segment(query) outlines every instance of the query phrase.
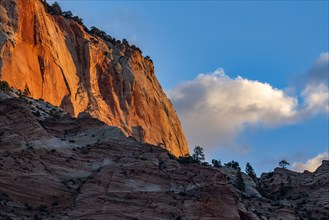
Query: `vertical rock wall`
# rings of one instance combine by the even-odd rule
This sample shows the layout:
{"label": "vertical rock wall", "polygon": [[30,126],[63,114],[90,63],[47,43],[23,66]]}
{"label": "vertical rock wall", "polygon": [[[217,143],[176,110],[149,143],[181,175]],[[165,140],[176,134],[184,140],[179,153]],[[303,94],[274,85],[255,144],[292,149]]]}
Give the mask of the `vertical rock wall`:
{"label": "vertical rock wall", "polygon": [[139,51],[127,45],[120,43],[112,43],[103,40],[97,36],[87,33],[83,27],[72,19],[67,19],[62,16],[53,16],[46,12],[44,6],[40,0],[0,0],[0,79],[4,80],[17,89],[23,90],[27,87],[34,98],[41,98],[64,109],[75,116],[84,111],[108,124],[120,127],[128,135],[133,135],[139,140],[164,147],[177,156],[189,153],[187,143],[175,110],[163,91],[155,75],[152,61],[143,57]]}

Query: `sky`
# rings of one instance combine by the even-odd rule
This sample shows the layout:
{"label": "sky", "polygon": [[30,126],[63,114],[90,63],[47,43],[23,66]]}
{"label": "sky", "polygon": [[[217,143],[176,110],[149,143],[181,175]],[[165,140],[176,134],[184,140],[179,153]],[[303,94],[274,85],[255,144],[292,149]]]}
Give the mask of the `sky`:
{"label": "sky", "polygon": [[244,171],[245,163],[249,161],[257,173],[272,171],[281,159],[285,159],[292,165],[287,168],[301,172],[305,169],[314,170],[323,160],[328,158],[328,112],[328,67],[329,61],[328,36],[328,1],[100,1],[58,0],[63,10],[69,10],[83,19],[87,27],[96,26],[117,39],[126,38],[130,43],[139,46],[145,56],[149,55],[154,63],[156,75],[166,93],[172,102],[180,119],[192,154],[194,146],[200,145],[204,150],[207,160],[219,159],[224,163],[234,160],[239,162]]}

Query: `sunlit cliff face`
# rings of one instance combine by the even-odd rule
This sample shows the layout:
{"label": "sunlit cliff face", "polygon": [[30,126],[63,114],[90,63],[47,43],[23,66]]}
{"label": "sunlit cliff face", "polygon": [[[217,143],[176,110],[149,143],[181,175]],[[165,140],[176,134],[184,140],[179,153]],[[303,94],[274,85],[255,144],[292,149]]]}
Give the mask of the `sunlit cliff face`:
{"label": "sunlit cliff face", "polygon": [[121,127],[127,135],[132,135],[140,141],[162,146],[177,156],[189,154],[187,143],[178,118],[174,109],[164,93],[154,74],[154,69],[152,61],[143,57],[140,51],[126,44],[104,41],[100,37],[87,33],[85,28],[72,19],[67,19],[59,15],[54,16],[45,12],[44,5],[39,0],[11,1],[1,1],[0,9],[1,13],[0,20],[0,25],[3,30],[0,37],[1,79],[6,81],[13,87],[23,91],[26,87],[30,92],[31,96],[37,99],[41,98],[55,105],[60,106],[76,117],[81,112],[86,111],[110,125]]}

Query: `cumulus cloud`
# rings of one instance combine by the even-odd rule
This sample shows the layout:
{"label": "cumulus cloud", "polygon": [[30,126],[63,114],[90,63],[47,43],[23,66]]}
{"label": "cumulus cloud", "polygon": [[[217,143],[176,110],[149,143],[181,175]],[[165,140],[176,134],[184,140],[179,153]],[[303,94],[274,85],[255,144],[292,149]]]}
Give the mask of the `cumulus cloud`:
{"label": "cumulus cloud", "polygon": [[200,74],[195,79],[183,83],[179,85],[167,92],[168,95],[179,115],[184,130],[190,144],[195,145],[200,145],[211,147],[232,147],[234,144],[234,138],[248,126],[266,126],[270,127],[293,123],[304,119],[314,114],[321,112],[329,112],[328,101],[328,86],[323,79],[327,78],[328,72],[323,72],[328,65],[329,55],[323,52],[306,75],[309,80],[301,94],[301,103],[298,102],[298,97],[290,95],[284,90],[277,89],[267,83],[247,79],[242,77],[232,78],[226,75],[223,69],[219,69],[209,74]]}
{"label": "cumulus cloud", "polygon": [[304,83],[311,84],[317,84],[325,82],[328,82],[329,61],[329,54],[328,52],[324,52],[319,55],[319,56],[315,61],[312,66],[306,73],[301,76],[302,80]]}
{"label": "cumulus cloud", "polygon": [[304,99],[304,109],[303,109],[306,114],[313,113],[322,112],[320,111],[329,112],[329,108],[328,103],[329,97],[328,90],[328,86],[322,83],[318,84],[310,83],[312,84],[307,85],[303,92],[302,91],[302,96]]}
{"label": "cumulus cloud", "polygon": [[329,155],[328,152],[324,152],[306,161],[305,163],[295,162],[292,165],[292,170],[299,172],[303,172],[305,170],[309,170],[307,171],[313,172],[320,166],[323,160],[327,160],[329,159]]}
{"label": "cumulus cloud", "polygon": [[250,80],[240,77],[233,79],[227,76],[221,68],[210,74],[201,74],[195,79],[180,85],[168,92],[168,95],[173,103],[179,115],[188,138],[191,143],[199,144],[206,144],[210,146],[229,144],[234,137],[248,124],[261,124],[269,126],[277,125],[285,123],[290,123],[297,113],[298,102],[296,97],[291,97],[287,95],[281,90],[277,89],[266,83]]}
{"label": "cumulus cloud", "polygon": [[304,100],[304,104],[303,113],[307,115],[316,113],[321,112],[329,112],[329,108],[328,104],[329,100],[328,88],[329,64],[329,53],[328,52],[322,53],[320,55],[314,63],[312,67],[301,77],[305,79],[305,87],[301,95]]}

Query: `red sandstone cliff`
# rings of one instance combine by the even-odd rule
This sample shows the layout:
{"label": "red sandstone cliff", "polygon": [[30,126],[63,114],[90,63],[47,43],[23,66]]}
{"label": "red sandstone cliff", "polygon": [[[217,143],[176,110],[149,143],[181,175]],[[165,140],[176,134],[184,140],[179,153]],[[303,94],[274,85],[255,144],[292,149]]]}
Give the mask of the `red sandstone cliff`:
{"label": "red sandstone cliff", "polygon": [[37,99],[41,98],[55,105],[60,106],[76,117],[80,112],[87,111],[93,116],[108,124],[120,127],[128,135],[134,136],[140,141],[162,146],[177,156],[189,153],[187,143],[178,118],[172,105],[166,96],[154,74],[154,68],[151,60],[143,57],[139,51],[125,44],[105,41],[99,37],[86,32],[85,28],[72,19],[67,19],[59,15],[52,15],[46,12],[43,3],[38,0],[0,0],[0,79],[6,81],[15,88],[22,90],[27,86],[32,96]]}

